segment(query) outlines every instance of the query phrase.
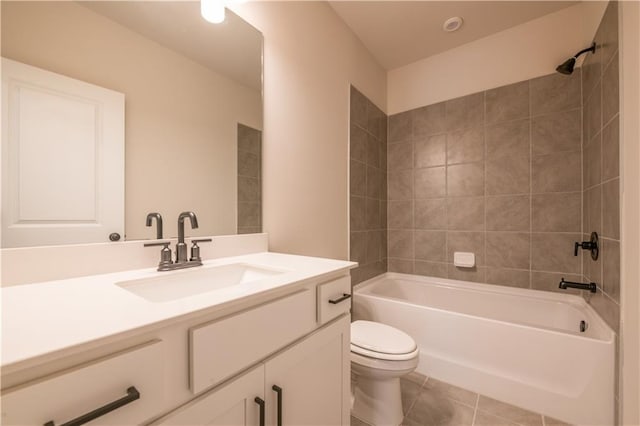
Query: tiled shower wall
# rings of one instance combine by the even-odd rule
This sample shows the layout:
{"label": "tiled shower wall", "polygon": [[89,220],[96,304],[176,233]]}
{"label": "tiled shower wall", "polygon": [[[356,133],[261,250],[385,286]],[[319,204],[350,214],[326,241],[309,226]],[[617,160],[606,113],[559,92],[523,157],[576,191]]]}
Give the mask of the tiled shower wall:
{"label": "tiled shower wall", "polygon": [[[581,279],[581,257],[573,256],[573,243],[582,239],[581,102],[581,73],[578,69],[572,76],[554,74],[478,93],[394,115],[389,120],[388,169],[388,233],[388,270],[519,287],[556,291],[561,277],[576,281]],[[452,254],[457,251],[474,252],[477,266],[471,269],[454,267]]]}
{"label": "tiled shower wall", "polygon": [[[583,188],[584,240],[588,239],[590,233],[596,231],[600,237],[600,254],[597,261],[593,261],[586,251],[583,255],[583,280],[598,283],[598,292],[587,300],[615,332],[619,334],[620,310],[620,216],[619,107],[618,2],[610,2],[595,36],[596,52],[586,58],[583,68],[583,77],[582,82],[584,106],[583,121]],[[616,400],[619,400],[619,386],[615,385]],[[619,365],[614,376],[619,377]],[[617,345],[621,343],[618,334]]]}
{"label": "tiled shower wall", "polygon": [[350,107],[350,259],[359,263],[359,267],[351,270],[352,284],[356,284],[367,279],[386,272],[387,244],[387,184],[387,116],[358,90],[351,86]]}
{"label": "tiled shower wall", "polygon": [[596,262],[584,252],[584,274],[585,280],[596,282],[600,290],[590,302],[615,331],[619,330],[620,278],[620,249],[619,190],[620,186],[619,161],[619,70],[618,45],[617,2],[610,2],[595,37],[597,48],[595,54],[587,56],[583,69],[583,96],[584,102],[583,127],[583,149],[584,177],[583,208],[584,216],[583,239],[588,239],[591,232],[597,232],[600,237],[600,256]]}
{"label": "tiled shower wall", "polygon": [[237,130],[238,134],[237,171],[238,175],[237,190],[238,215],[237,230],[238,234],[257,233],[262,232],[261,213],[261,154],[262,136],[261,131],[252,128],[239,123]]}

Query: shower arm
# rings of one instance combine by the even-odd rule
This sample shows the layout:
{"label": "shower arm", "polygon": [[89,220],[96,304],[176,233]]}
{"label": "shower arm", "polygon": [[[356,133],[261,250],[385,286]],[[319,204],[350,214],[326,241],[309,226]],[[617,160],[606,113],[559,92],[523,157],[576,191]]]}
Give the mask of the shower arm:
{"label": "shower arm", "polygon": [[596,44],[594,41],[591,46],[580,51],[576,54],[573,57],[577,59],[579,56],[585,53],[590,51],[593,53],[595,53],[596,49]]}

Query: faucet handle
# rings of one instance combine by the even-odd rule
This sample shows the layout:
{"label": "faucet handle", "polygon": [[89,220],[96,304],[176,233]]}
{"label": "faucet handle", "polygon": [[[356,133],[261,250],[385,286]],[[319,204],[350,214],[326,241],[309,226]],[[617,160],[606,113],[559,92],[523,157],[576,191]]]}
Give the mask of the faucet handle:
{"label": "faucet handle", "polygon": [[195,239],[191,240],[192,244],[190,261],[201,261],[200,252],[200,248],[197,243],[209,242],[213,242],[211,238],[207,238],[205,239]]}
{"label": "faucet handle", "polygon": [[163,270],[160,268],[166,267],[173,263],[172,258],[172,252],[169,246],[171,242],[169,241],[161,241],[157,242],[149,243],[144,243],[144,247],[163,246],[161,250],[161,258],[158,266],[159,270]]}

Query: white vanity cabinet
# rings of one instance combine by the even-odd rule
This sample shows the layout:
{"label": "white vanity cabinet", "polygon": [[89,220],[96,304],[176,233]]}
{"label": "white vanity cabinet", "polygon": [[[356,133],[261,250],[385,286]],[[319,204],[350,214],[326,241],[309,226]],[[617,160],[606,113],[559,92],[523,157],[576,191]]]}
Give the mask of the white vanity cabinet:
{"label": "white vanity cabinet", "polygon": [[350,424],[349,389],[350,317],[346,315],[315,332],[244,373],[207,392],[181,407],[152,423],[153,426],[202,425],[253,426],[312,425],[325,426]]}
{"label": "white vanity cabinet", "polygon": [[87,423],[93,425],[232,425],[279,426],[316,425],[321,426],[348,425],[350,420],[350,279],[344,270],[292,283],[288,287],[247,300],[234,301],[229,304],[170,321],[89,347],[85,353],[82,349],[70,349],[67,357],[46,360],[34,370],[31,366],[2,374],[8,383],[1,393],[3,425],[48,425],[59,426],[129,395],[132,386],[141,396]]}
{"label": "white vanity cabinet", "polygon": [[[153,341],[104,357],[14,388],[2,394],[2,425],[60,425],[96,413],[91,425],[137,424],[144,421],[164,405],[163,348],[164,341]],[[110,404],[112,411],[106,411]]]}

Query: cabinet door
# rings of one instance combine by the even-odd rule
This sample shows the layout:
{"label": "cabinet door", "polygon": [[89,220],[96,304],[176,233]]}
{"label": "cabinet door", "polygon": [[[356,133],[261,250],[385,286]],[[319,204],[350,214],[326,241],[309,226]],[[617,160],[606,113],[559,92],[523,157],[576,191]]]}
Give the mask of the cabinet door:
{"label": "cabinet door", "polygon": [[349,360],[350,346],[350,315],[345,315],[341,319],[311,335],[301,342],[266,362],[265,381],[265,393],[267,401],[267,425],[278,425],[278,393],[273,389],[274,385],[281,389],[282,425],[290,426],[299,425],[317,425],[321,426],[342,425],[349,425],[350,375]]}
{"label": "cabinet door", "polygon": [[190,402],[152,423],[154,425],[185,425],[248,426],[260,426],[260,407],[255,398],[264,399],[264,366],[261,364],[256,368],[226,384],[212,390],[196,398]]}

